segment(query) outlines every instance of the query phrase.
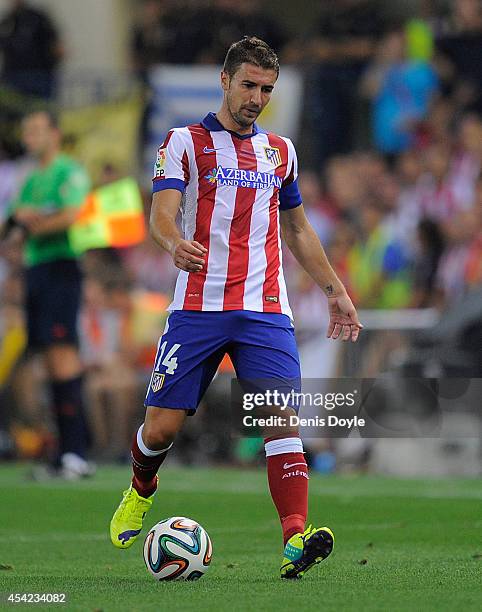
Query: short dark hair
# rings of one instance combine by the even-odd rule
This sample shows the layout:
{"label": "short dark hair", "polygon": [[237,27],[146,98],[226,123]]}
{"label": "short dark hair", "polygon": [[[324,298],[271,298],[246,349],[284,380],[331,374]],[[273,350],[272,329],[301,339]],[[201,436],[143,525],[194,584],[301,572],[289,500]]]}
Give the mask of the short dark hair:
{"label": "short dark hair", "polygon": [[278,74],[280,69],[278,57],[273,49],[264,41],[254,36],[244,36],[242,39],[232,44],[227,53],[224,63],[223,70],[231,77],[236,73],[242,63],[249,63],[267,70],[273,70]]}
{"label": "short dark hair", "polygon": [[47,119],[50,127],[54,129],[60,129],[60,118],[58,113],[55,109],[42,107],[38,107],[40,108],[35,108],[25,113],[22,119],[24,121],[29,118],[35,115],[44,115]]}

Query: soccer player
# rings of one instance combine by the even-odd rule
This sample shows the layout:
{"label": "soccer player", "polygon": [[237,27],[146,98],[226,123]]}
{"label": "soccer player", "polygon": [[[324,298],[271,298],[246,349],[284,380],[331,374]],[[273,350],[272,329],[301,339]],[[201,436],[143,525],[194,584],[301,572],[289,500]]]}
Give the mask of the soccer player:
{"label": "soccer player", "polygon": [[[281,263],[280,232],[299,262],[327,295],[330,315],[328,337],[356,340],[362,326],[347,292],[329,264],[317,236],[306,219],[297,185],[297,157],[291,140],[262,130],[254,122],[268,103],[279,73],[278,57],[266,43],[254,37],[246,37],[229,47],[221,75],[223,102],[218,114],[209,113],[200,123],[171,130],[158,151],[153,181],[151,232],[155,241],[171,254],[175,265],[180,269],[170,313],[159,346],[145,402],[146,418],[134,438],[132,448],[133,479],[111,521],[110,533],[113,544],[120,549],[131,546],[140,533],[145,514],[150,508],[158,483],[158,471],[188,413],[194,413],[224,354],[229,352],[239,380],[300,380],[300,366]],[[306,528],[308,488],[308,472],[297,428],[287,428],[265,439],[269,488],[281,521],[285,550],[280,572],[283,578],[301,577],[309,568],[328,556],[333,548],[334,535],[329,528]],[[174,219],[181,207],[184,237],[180,234]]]}
{"label": "soccer player", "polygon": [[78,351],[77,318],[81,296],[81,274],[75,253],[70,246],[67,230],[74,221],[90,189],[88,176],[81,166],[60,151],[61,135],[56,117],[48,111],[36,111],[25,117],[22,124],[22,138],[27,151],[37,160],[38,166],[26,179],[16,200],[12,205],[7,225],[12,229],[22,229],[25,239],[24,256],[26,267],[26,308],[28,335],[28,348],[42,353],[46,364],[59,436],[59,449],[49,473],[72,479],[91,474],[92,467],[86,460],[88,432],[82,399],[82,366]]}

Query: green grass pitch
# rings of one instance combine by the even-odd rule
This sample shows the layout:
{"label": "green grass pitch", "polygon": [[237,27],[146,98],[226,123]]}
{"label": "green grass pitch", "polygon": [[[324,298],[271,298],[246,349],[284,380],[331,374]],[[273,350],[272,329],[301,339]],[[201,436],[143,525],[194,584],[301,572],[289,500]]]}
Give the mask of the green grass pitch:
{"label": "green grass pitch", "polygon": [[142,539],[125,552],[113,548],[108,537],[108,523],[129,478],[129,468],[101,468],[94,479],[77,483],[54,482],[33,484],[25,480],[26,466],[5,464],[0,467],[0,586],[2,610],[21,606],[5,604],[7,592],[51,593],[66,592],[69,603],[40,607],[51,609],[119,611],[240,611],[257,610],[282,611],[355,610],[406,611],[482,610],[482,482],[478,480],[402,480],[374,477],[311,476],[310,485],[310,520],[319,525],[327,525],[333,528],[336,539],[334,554],[297,582],[282,582],[278,576],[281,553],[280,528],[267,488],[264,470],[194,469],[162,468],[160,489],[146,523],[146,530],[157,521],[173,515],[185,515],[202,523],[212,537],[214,550],[212,565],[205,577],[194,583],[157,583],[145,570],[142,557]]}

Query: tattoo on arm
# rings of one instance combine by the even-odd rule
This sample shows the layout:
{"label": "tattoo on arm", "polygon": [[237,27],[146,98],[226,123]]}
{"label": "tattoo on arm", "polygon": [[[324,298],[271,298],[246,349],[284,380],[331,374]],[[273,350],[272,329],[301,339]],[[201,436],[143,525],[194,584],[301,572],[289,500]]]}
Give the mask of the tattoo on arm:
{"label": "tattoo on arm", "polygon": [[325,287],[325,291],[328,297],[330,297],[334,294],[334,290],[332,285],[331,284]]}

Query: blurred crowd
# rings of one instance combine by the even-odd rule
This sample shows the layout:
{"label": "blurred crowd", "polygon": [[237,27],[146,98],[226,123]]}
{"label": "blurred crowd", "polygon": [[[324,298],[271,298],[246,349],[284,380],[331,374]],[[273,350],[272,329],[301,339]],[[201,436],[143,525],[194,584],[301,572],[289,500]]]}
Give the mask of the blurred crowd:
{"label": "blurred crowd", "polygon": [[[132,70],[143,83],[150,67],[159,63],[222,63],[228,44],[248,33],[262,37],[278,51],[283,61],[298,65],[305,75],[304,113],[297,147],[301,163],[299,182],[306,212],[335,268],[360,309],[438,308],[449,309],[482,284],[482,9],[479,0],[419,1],[417,12],[397,21],[383,8],[386,3],[369,0],[340,0],[320,3],[319,15],[308,31],[297,34],[256,0],[215,0],[209,1],[145,0],[139,4],[138,21],[131,39]],[[85,293],[81,325],[82,350],[89,375],[88,390],[98,456],[122,460],[134,422],[141,415],[143,395],[176,273],[169,256],[147,241],[131,249],[94,251],[84,255]],[[15,414],[17,445],[26,456],[40,454],[50,440],[42,409],[42,369],[35,361],[17,366],[25,343],[22,315],[22,266],[19,246],[0,246],[0,432],[9,415]],[[55,76],[63,54],[61,38],[47,15],[18,0],[0,23],[0,52],[3,58],[2,81],[17,93],[55,98]],[[286,251],[283,260],[298,328],[324,322],[324,298]],[[32,165],[3,134],[0,149],[0,218]],[[8,454],[8,444],[0,439],[0,453]],[[32,437],[31,427],[44,430],[40,437]],[[144,194],[147,218],[150,194]],[[222,448],[221,435],[211,447]]]}
{"label": "blurred crowd", "polygon": [[[425,146],[410,148],[399,154],[395,160],[387,160],[381,153],[364,151],[332,157],[321,175],[310,171],[301,171],[299,181],[307,213],[340,276],[360,308],[403,308],[444,307],[463,298],[466,292],[482,283],[482,181],[480,170],[482,147],[482,123],[476,114],[464,115],[451,132],[438,141],[434,133],[441,127],[428,125],[437,122],[438,113],[434,111],[424,130]],[[307,286],[303,278],[300,286]],[[295,293],[295,302],[300,298]]]}

